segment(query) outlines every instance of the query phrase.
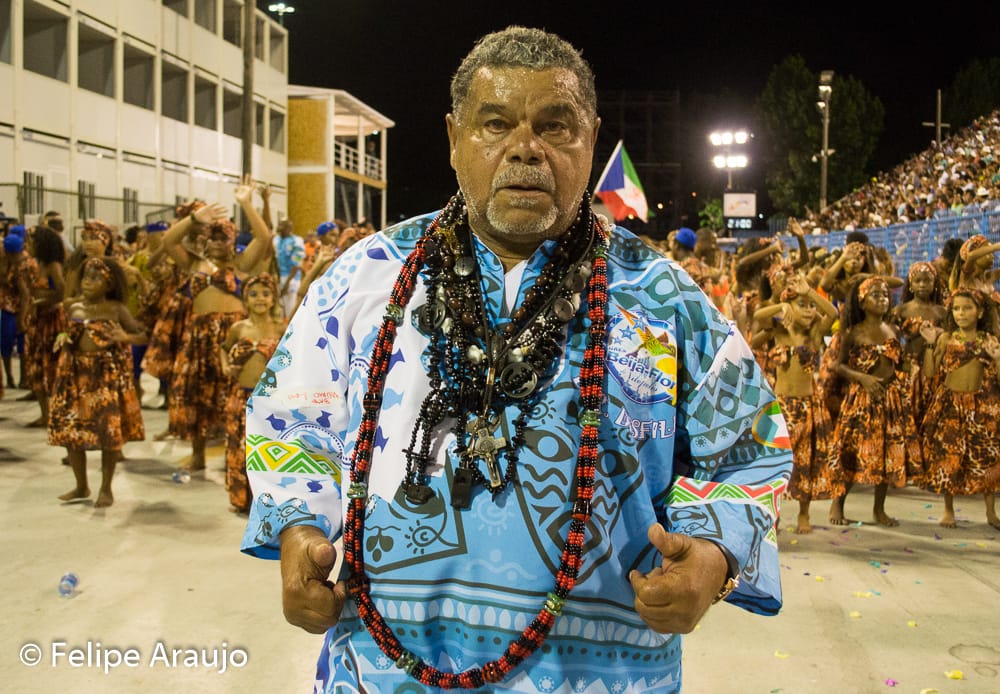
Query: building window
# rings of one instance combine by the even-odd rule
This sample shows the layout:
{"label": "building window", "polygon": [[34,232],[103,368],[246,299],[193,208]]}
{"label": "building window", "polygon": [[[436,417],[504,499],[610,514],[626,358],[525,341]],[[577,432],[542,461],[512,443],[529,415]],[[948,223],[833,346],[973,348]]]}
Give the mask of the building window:
{"label": "building window", "polygon": [[44,206],[44,176],[30,171],[24,171],[22,189],[23,199],[20,206],[23,211],[24,215],[33,214],[41,214]]}
{"label": "building window", "polygon": [[82,219],[90,219],[96,217],[95,208],[95,184],[84,180],[78,180],[77,193],[77,199],[78,205],[77,216]]}
{"label": "building window", "polygon": [[265,145],[265,114],[266,108],[264,104],[259,102],[254,102],[255,120],[255,145],[262,147]]}
{"label": "building window", "polygon": [[188,74],[186,70],[164,60],[161,68],[162,80],[161,98],[162,110],[162,115],[183,122],[188,122],[188,108],[187,85]]}
{"label": "building window", "polygon": [[213,34],[216,33],[217,23],[216,0],[195,0],[194,15],[195,22]]}
{"label": "building window", "polygon": [[185,18],[188,17],[188,0],[163,0],[163,6],[176,12]]}
{"label": "building window", "polygon": [[238,138],[242,137],[242,94],[238,92],[223,88],[223,132],[227,135]]}
{"label": "building window", "polygon": [[68,18],[40,4],[27,0],[24,5],[23,60],[24,68],[36,73],[65,82],[67,81],[67,44]]}
{"label": "building window", "polygon": [[154,57],[126,43],[123,47],[123,98],[126,103],[150,110],[154,110]]}
{"label": "building window", "polygon": [[285,153],[285,114],[271,107],[270,111],[269,126],[269,142],[271,150],[280,153]]}
{"label": "building window", "polygon": [[255,33],[254,37],[255,41],[254,50],[254,54],[256,58],[263,61],[265,56],[265,45],[267,40],[268,28],[267,23],[262,19],[257,17],[255,21]]}
{"label": "building window", "polygon": [[114,64],[115,38],[83,24],[78,23],[78,87],[113,98],[115,94],[115,73]]}
{"label": "building window", "polygon": [[224,0],[223,7],[223,39],[237,46],[242,46],[242,24],[243,4],[237,0]]}
{"label": "building window", "polygon": [[123,187],[123,221],[129,224],[138,222],[139,218],[138,190],[126,187]]}
{"label": "building window", "polygon": [[275,30],[270,32],[270,54],[269,58],[271,67],[283,73],[285,72],[285,58],[286,36],[280,32]]}
{"label": "building window", "polygon": [[4,62],[9,64],[12,62],[11,41],[12,5],[11,0],[0,0],[0,62]]}
{"label": "building window", "polygon": [[194,124],[212,130],[217,130],[217,85],[213,82],[196,75],[195,79],[194,110]]}

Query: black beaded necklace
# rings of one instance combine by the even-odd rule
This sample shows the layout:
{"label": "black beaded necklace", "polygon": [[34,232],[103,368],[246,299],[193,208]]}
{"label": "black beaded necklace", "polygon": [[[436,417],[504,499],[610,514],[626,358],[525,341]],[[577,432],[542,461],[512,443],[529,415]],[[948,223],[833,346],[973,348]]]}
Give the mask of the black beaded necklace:
{"label": "black beaded necklace", "polygon": [[[495,496],[516,480],[518,459],[529,417],[543,389],[538,386],[551,378],[557,368],[568,323],[575,317],[593,267],[590,254],[597,231],[589,199],[585,194],[575,221],[558,239],[534,285],[525,292],[525,303],[513,310],[509,320],[498,328],[491,327],[481,290],[481,278],[461,192],[446,205],[426,241],[424,281],[427,289],[428,302],[414,311],[414,325],[431,338],[426,355],[431,389],[424,399],[405,454],[408,466],[401,487],[410,503],[424,504],[434,495],[428,484],[427,468],[432,459],[430,452],[432,432],[445,418],[452,417],[460,464],[455,470],[451,492],[451,505],[467,509],[474,485],[482,485]],[[512,423],[510,441],[500,434],[504,409],[515,404],[519,412]],[[498,458],[501,452],[507,463],[502,470]],[[479,461],[485,464],[486,474],[480,468]]]}
{"label": "black beaded necklace", "polygon": [[[500,681],[542,646],[576,583],[583,558],[583,540],[591,516],[599,448],[598,431],[606,364],[607,253],[608,238],[606,229],[597,223],[586,198],[581,206],[586,212],[592,274],[586,282],[589,326],[587,344],[579,374],[581,415],[581,431],[576,463],[572,513],[553,587],[547,594],[541,609],[518,637],[510,642],[504,652],[495,660],[455,673],[441,671],[404,647],[375,605],[365,561],[365,523],[369,476],[383,394],[396,329],[426,261],[431,239],[446,218],[447,209],[433,222],[405,262],[394,285],[373,350],[361,420],[352,457],[344,533],[344,561],[350,572],[347,587],[374,642],[396,665],[418,681],[430,687],[475,689]],[[429,399],[424,402],[428,411],[442,406]],[[483,332],[475,337],[483,341],[491,335],[484,325]],[[520,332],[516,326],[510,333],[515,342]],[[423,428],[422,441],[430,437],[429,429]],[[539,305],[551,307],[554,303],[550,298]],[[425,312],[433,317],[441,311],[429,309]],[[534,325],[537,321],[531,318],[525,325]],[[502,345],[509,351],[512,342]],[[493,362],[494,377],[498,362]]]}

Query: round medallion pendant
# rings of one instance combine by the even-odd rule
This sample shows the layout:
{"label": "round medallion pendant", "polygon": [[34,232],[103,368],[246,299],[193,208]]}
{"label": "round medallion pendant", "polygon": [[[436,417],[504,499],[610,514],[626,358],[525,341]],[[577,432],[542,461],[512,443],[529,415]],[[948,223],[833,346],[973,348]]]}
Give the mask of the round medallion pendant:
{"label": "round medallion pendant", "polygon": [[414,326],[423,334],[429,335],[439,328],[442,324],[446,316],[446,309],[444,304],[438,301],[430,304],[425,304],[414,311],[412,318]]}
{"label": "round medallion pendant", "polygon": [[568,323],[575,316],[575,309],[572,302],[565,298],[559,297],[552,303],[552,313],[561,323]]}
{"label": "round medallion pendant", "polygon": [[459,277],[466,277],[472,274],[476,268],[476,261],[471,257],[463,256],[455,260],[454,271]]}
{"label": "round medallion pendant", "polygon": [[538,375],[531,366],[522,362],[515,362],[507,365],[500,374],[500,386],[508,396],[515,399],[523,399],[532,393],[538,382]]}

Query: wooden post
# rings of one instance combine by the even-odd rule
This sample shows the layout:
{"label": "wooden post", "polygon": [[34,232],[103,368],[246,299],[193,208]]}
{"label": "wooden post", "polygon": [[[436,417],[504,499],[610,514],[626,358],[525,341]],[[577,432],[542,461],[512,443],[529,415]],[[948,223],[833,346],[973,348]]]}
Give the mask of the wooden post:
{"label": "wooden post", "polygon": [[243,92],[241,122],[242,154],[242,172],[244,176],[252,174],[252,154],[255,137],[255,110],[253,96],[254,84],[255,36],[256,31],[255,2],[251,0],[244,0],[243,62]]}

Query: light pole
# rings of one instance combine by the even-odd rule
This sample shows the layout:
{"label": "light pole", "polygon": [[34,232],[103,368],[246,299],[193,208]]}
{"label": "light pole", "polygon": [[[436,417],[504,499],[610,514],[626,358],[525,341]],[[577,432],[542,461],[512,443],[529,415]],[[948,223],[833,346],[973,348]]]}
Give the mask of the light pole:
{"label": "light pole", "polygon": [[284,27],[283,18],[285,14],[291,13],[295,13],[295,7],[282,2],[279,2],[268,5],[268,11],[277,13],[279,17],[279,24]]}
{"label": "light pole", "polygon": [[834,152],[828,148],[830,100],[832,92],[832,81],[834,73],[832,70],[825,70],[820,73],[818,92],[818,98],[816,105],[822,116],[822,148],[820,154],[821,164],[819,211],[825,210],[827,204],[827,190],[828,156]]}
{"label": "light pole", "polygon": [[751,136],[744,130],[736,131],[717,131],[710,133],[709,140],[714,147],[722,147],[724,154],[715,155],[712,160],[715,167],[719,169],[727,169],[727,191],[733,188],[732,176],[733,169],[743,169],[748,165],[748,158],[745,154],[730,151],[733,145],[745,145]]}

